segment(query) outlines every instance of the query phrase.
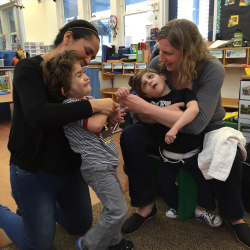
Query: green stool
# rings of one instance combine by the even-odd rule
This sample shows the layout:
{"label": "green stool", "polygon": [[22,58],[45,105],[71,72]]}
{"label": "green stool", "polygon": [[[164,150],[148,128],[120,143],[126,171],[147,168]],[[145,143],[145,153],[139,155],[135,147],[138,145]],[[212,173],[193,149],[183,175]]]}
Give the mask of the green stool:
{"label": "green stool", "polygon": [[[197,203],[196,204],[197,190],[196,183],[188,171],[180,168],[178,172],[178,218],[181,222],[189,218],[193,217],[194,213]],[[152,166],[153,171],[154,183],[154,187],[156,192],[156,196],[158,193],[157,187],[158,177],[158,169],[160,161],[160,157],[149,155]]]}
{"label": "green stool", "polygon": [[194,212],[196,208],[197,204],[197,196],[198,192],[196,183],[191,175],[187,170],[180,168],[178,172],[178,220],[183,221],[194,216]]}

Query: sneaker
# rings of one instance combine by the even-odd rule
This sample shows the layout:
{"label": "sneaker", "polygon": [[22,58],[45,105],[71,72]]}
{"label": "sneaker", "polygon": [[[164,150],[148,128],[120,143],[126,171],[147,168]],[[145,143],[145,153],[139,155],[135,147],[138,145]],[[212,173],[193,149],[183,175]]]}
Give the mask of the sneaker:
{"label": "sneaker", "polygon": [[134,243],[132,241],[128,241],[124,239],[122,239],[118,244],[111,246],[108,247],[107,250],[132,250],[136,247],[134,247]]}
{"label": "sneaker", "polygon": [[235,234],[237,239],[245,246],[248,248],[250,248],[250,227],[247,223],[243,223],[234,225],[227,221],[225,221],[233,230]]}
{"label": "sneaker", "polygon": [[177,210],[173,209],[175,208],[171,208],[166,212],[166,216],[169,218],[174,219],[178,217],[178,213]]}
{"label": "sneaker", "polygon": [[204,210],[204,212],[200,215],[197,216],[195,213],[195,218],[200,221],[203,222],[204,222],[213,227],[218,227],[222,224],[222,220],[220,216],[218,216],[208,213]]}
{"label": "sneaker", "polygon": [[76,240],[76,244],[77,250],[87,250],[87,247],[86,249],[83,245],[82,247],[82,237],[80,237]]}
{"label": "sneaker", "polygon": [[125,221],[121,228],[121,232],[126,235],[132,234],[133,233],[140,229],[140,228],[146,221],[150,219],[156,214],[157,210],[155,203],[151,212],[148,216],[144,217],[140,215],[137,213],[135,213]]}

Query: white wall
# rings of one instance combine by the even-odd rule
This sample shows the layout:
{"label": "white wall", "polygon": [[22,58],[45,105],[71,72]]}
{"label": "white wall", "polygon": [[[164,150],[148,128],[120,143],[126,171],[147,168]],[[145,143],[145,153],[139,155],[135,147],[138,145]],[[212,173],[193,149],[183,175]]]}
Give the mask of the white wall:
{"label": "white wall", "polygon": [[10,0],[0,0],[0,5],[2,5],[10,2],[8,1]]}
{"label": "white wall", "polygon": [[45,45],[52,45],[58,33],[58,27],[56,11],[56,2],[55,2],[51,0],[44,0],[45,4],[46,25],[47,27],[47,36],[48,42],[45,42]]}
{"label": "white wall", "polygon": [[58,30],[57,26],[56,11],[56,3],[51,0],[43,0],[39,4],[37,0],[22,0],[22,4],[26,7],[23,10],[25,29],[26,37],[26,41],[37,42],[44,42],[45,45],[50,45],[57,34]]}
{"label": "white wall", "polygon": [[222,88],[222,97],[225,98],[233,98],[238,99],[239,97],[240,80],[242,75],[246,75],[244,68],[225,68],[226,73],[224,82]]}

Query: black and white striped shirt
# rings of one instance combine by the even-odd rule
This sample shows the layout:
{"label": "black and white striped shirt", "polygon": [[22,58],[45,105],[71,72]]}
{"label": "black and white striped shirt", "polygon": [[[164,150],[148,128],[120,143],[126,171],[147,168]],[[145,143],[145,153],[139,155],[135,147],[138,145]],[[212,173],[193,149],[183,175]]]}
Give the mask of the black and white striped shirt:
{"label": "black and white striped shirt", "polygon": [[[101,135],[99,136],[95,133],[88,130],[84,127],[84,120],[86,121],[86,119],[84,119],[72,122],[64,125],[64,132],[68,140],[73,151],[81,154],[82,159],[92,165],[105,164],[109,164],[114,166],[118,166],[119,162],[118,152],[111,135],[110,138],[110,142],[105,144],[106,140]],[[70,103],[80,101],[79,99],[71,98],[66,100],[62,103]],[[93,96],[88,98],[93,99]]]}

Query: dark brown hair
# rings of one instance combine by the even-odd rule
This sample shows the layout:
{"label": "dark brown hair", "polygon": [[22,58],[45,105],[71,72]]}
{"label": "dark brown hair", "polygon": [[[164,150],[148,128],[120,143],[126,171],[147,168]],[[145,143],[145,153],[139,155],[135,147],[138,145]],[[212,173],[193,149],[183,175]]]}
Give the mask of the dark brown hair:
{"label": "dark brown hair", "polygon": [[75,20],[70,22],[65,25],[60,29],[58,34],[54,42],[54,46],[55,48],[62,42],[64,34],[68,31],[72,31],[72,35],[74,40],[78,40],[82,38],[83,38],[87,40],[92,40],[93,36],[95,36],[100,41],[97,30],[92,24],[87,21],[83,20],[79,19],[81,20]]}
{"label": "dark brown hair", "polygon": [[80,64],[78,55],[77,55],[76,51],[66,51],[62,53],[61,53],[50,59],[42,62],[41,65],[43,73],[44,84],[48,95],[51,100],[58,102],[62,102],[66,97],[62,95],[61,90],[62,86],[66,94],[70,89],[72,77],[72,73],[71,73],[73,65],[77,63],[79,63]]}
{"label": "dark brown hair", "polygon": [[143,98],[144,96],[145,98],[145,94],[141,89],[142,78],[144,74],[149,73],[159,74],[160,73],[153,69],[145,69],[137,71],[134,75],[130,77],[129,82],[128,84],[133,88],[138,96]]}
{"label": "dark brown hair", "polygon": [[[186,19],[175,19],[170,21],[164,26],[160,30],[158,36],[158,40],[167,39],[174,48],[181,51],[183,56],[180,64],[180,68],[178,74],[178,81],[184,86],[195,80],[203,67],[205,61],[209,59],[210,55],[207,45],[205,40],[200,33],[197,26],[192,22]],[[161,70],[167,69],[166,68],[163,61],[160,65]]]}

